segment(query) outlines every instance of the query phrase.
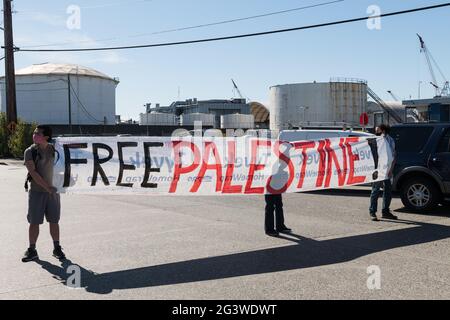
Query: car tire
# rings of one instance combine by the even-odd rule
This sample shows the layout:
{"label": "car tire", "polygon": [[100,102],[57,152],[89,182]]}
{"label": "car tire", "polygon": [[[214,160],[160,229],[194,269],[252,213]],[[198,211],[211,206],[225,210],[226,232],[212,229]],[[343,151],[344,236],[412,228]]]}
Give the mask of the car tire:
{"label": "car tire", "polygon": [[424,212],[433,210],[437,207],[441,198],[441,193],[434,183],[431,179],[422,177],[412,178],[408,179],[405,183],[403,183],[400,189],[402,202],[406,208],[415,212]]}

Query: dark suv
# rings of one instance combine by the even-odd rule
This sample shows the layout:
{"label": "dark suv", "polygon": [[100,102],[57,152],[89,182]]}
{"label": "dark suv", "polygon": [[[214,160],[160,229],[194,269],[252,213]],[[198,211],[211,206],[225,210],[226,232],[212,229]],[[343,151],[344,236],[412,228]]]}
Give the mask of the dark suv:
{"label": "dark suv", "polygon": [[394,181],[393,188],[400,192],[402,201],[405,207],[414,211],[428,211],[434,209],[439,203],[443,203],[446,197],[450,197],[450,123],[425,123],[421,124],[405,124],[393,126],[391,136],[396,140],[397,161],[394,170]]}

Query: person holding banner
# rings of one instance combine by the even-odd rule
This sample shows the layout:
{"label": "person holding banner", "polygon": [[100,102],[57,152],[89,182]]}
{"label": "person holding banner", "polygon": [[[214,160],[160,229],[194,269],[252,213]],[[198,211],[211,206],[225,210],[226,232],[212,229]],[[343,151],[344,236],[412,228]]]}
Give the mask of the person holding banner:
{"label": "person holding banner", "polygon": [[390,212],[390,206],[392,198],[392,187],[391,180],[394,166],[395,166],[396,157],[395,146],[395,142],[393,138],[389,135],[390,131],[390,126],[383,124],[376,128],[376,132],[375,132],[377,136],[383,136],[390,147],[392,151],[394,157],[387,180],[382,181],[373,183],[372,188],[370,199],[370,206],[369,210],[370,216],[372,221],[379,221],[376,214],[378,205],[378,199],[381,193],[381,188],[383,188],[383,200],[382,219],[397,220],[398,218]]}
{"label": "person holding banner", "polygon": [[[55,148],[49,143],[52,138],[52,129],[48,126],[39,125],[35,130],[33,134],[33,143],[24,153],[24,163],[28,171],[28,175],[25,184],[25,188],[28,193],[28,213],[27,217],[29,224],[29,247],[22,258],[22,262],[27,262],[39,259],[36,248],[36,244],[39,234],[39,229],[44,220],[44,215],[50,226],[50,231],[54,244],[53,256],[60,260],[66,259],[59,242],[60,232],[59,228],[60,212],[60,197],[53,185],[53,169],[55,158]],[[28,184],[30,181],[30,190],[28,190]]]}
{"label": "person holding banner", "polygon": [[[277,236],[281,233],[288,233],[292,231],[291,229],[285,226],[284,221],[284,214],[283,209],[282,194],[266,194],[265,197],[266,206],[265,207],[265,233],[269,236]],[[276,230],[274,227],[274,217],[276,224]]]}

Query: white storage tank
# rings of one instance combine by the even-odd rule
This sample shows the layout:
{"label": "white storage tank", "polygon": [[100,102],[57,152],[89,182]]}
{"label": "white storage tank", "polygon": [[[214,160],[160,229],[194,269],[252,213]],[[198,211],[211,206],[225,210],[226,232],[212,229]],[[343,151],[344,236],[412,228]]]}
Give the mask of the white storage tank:
{"label": "white storage tank", "polygon": [[351,126],[359,124],[360,115],[367,110],[367,82],[363,80],[351,79],[333,79],[329,82],[325,83],[311,83],[291,84],[274,86],[270,88],[270,128],[273,130],[280,130],[303,126],[338,126],[344,123]]}
{"label": "white storage tank", "polygon": [[253,115],[237,114],[230,114],[228,115],[222,115],[221,118],[221,129],[253,129],[255,126],[255,119]]}
{"label": "white storage tank", "polygon": [[189,114],[185,114],[181,115],[181,125],[184,126],[194,126],[195,122],[201,122],[203,126],[210,126],[214,127],[215,123],[215,115],[213,114],[197,113],[187,113]]}
{"label": "white storage tank", "polygon": [[[93,69],[77,65],[44,63],[34,65],[16,71],[17,108],[18,118],[28,122],[36,122],[42,124],[69,124],[69,91],[70,95],[71,124],[115,124],[116,109],[115,100],[116,88],[119,81]],[[0,90],[1,98],[0,111],[6,111],[5,84],[5,78],[0,76]],[[69,89],[69,78],[70,80],[70,92]]]}
{"label": "white storage tank", "polygon": [[166,113],[151,112],[151,113],[142,114],[141,112],[140,117],[140,125],[159,126],[174,126],[178,125],[177,119],[175,115],[174,114]]}

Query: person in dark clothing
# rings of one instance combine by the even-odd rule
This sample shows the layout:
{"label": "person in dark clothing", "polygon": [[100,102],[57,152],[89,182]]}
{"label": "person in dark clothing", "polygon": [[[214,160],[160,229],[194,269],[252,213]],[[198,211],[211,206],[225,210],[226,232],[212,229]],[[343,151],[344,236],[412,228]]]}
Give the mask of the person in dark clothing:
{"label": "person in dark clothing", "polygon": [[[292,231],[291,229],[285,226],[284,221],[284,214],[283,209],[282,194],[269,194],[265,196],[265,200],[266,204],[265,209],[265,233],[270,236],[278,236],[279,233],[288,233]],[[276,224],[276,230],[274,227],[274,219]]]}
{"label": "person in dark clothing", "polygon": [[[370,199],[370,204],[369,211],[370,217],[372,221],[380,221],[376,215],[378,207],[377,201],[381,194],[383,194],[383,198],[382,219],[395,220],[399,218],[392,214],[390,210],[390,206],[392,199],[392,186],[391,179],[393,175],[393,170],[395,165],[396,159],[396,152],[395,141],[390,135],[390,126],[383,124],[376,128],[376,135],[384,137],[391,150],[393,154],[394,159],[389,172],[386,180],[373,183],[372,188]],[[375,164],[375,168],[377,169],[378,157],[378,153],[376,149],[376,139],[374,148],[376,152],[372,151],[374,155]],[[377,175],[374,175],[374,179],[378,179],[378,172]],[[380,189],[383,188],[383,191]]]}

